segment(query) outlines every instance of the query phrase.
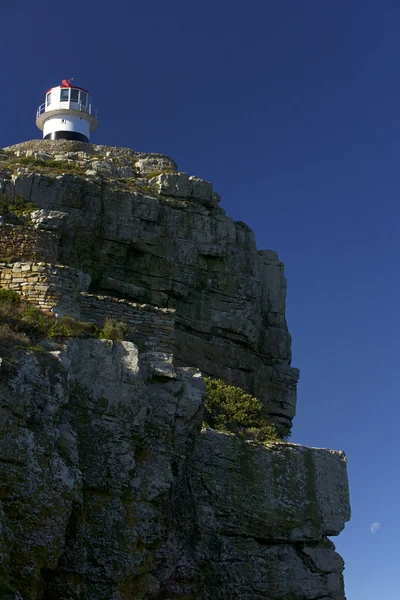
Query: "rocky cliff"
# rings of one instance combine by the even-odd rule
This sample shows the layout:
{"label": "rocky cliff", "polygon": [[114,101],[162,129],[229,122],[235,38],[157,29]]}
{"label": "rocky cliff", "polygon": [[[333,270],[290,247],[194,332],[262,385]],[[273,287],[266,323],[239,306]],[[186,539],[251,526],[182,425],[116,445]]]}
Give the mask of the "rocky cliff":
{"label": "rocky cliff", "polygon": [[166,156],[141,154],[128,149],[103,147],[80,143],[40,141],[20,144],[4,154],[0,167],[0,194],[22,197],[42,210],[35,219],[38,227],[53,232],[59,239],[57,262],[81,271],[91,277],[90,292],[110,296],[119,295],[137,302],[176,309],[176,364],[199,367],[206,374],[222,377],[225,381],[241,387],[263,399],[276,422],[287,432],[295,415],[297,370],[291,367],[291,341],[285,318],[286,283],[282,265],[274,251],[257,249],[253,232],[243,223],[232,221],[218,205],[220,197],[213,192],[211,184],[195,177],[177,173],[175,163]]}
{"label": "rocky cliff", "polygon": [[291,367],[290,339],[285,318],[286,281],[275,251],[258,251],[250,228],[227,217],[210,183],[177,171],[175,163],[166,156],[72,142],[33,141],[0,151],[0,195],[7,212],[6,224],[0,231],[0,287],[13,289],[48,312],[96,320],[109,313],[134,324],[138,337],[135,343],[88,339],[44,343],[40,351],[16,350],[12,361],[0,365],[0,598],[12,600],[115,600],[154,599],[343,600],[343,563],[327,536],[338,535],[350,517],[345,454],[287,443],[260,444],[201,427],[205,392],[202,374],[219,377],[260,397],[282,435],[289,432],[295,412],[297,370]]}

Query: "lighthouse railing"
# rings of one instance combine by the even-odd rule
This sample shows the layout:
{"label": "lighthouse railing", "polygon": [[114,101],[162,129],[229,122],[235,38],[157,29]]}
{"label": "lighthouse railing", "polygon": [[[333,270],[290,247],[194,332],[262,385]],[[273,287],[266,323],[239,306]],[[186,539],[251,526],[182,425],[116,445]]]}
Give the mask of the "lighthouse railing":
{"label": "lighthouse railing", "polygon": [[41,105],[40,105],[38,109],[37,108],[37,112],[36,114],[37,118],[42,114],[45,112],[45,105],[46,107],[45,103]]}
{"label": "lighthouse railing", "polygon": [[43,113],[48,112],[55,110],[69,109],[81,111],[94,117],[97,119],[98,117],[98,111],[90,104],[89,106],[79,103],[61,102],[63,103],[53,103],[47,106],[47,112],[46,109],[46,103],[44,103],[37,108],[36,118],[39,118]]}

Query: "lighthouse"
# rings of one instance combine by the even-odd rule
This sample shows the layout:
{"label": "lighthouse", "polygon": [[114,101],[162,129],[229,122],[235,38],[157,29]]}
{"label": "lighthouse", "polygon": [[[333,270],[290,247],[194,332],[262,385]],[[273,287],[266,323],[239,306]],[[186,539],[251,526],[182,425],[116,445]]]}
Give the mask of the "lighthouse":
{"label": "lighthouse", "polygon": [[60,86],[51,88],[46,94],[45,103],[38,107],[36,118],[36,124],[39,129],[43,131],[43,139],[53,140],[62,139],[86,142],[90,142],[90,134],[94,132],[98,126],[97,113],[93,108],[90,94],[86,89],[71,85],[71,80],[63,80]]}

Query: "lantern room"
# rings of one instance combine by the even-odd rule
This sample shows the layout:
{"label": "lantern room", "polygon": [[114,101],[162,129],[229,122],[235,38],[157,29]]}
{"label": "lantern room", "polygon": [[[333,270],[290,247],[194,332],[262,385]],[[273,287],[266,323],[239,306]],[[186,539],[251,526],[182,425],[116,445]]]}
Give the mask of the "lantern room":
{"label": "lantern room", "polygon": [[38,108],[36,118],[36,124],[39,129],[43,131],[43,139],[55,140],[60,139],[75,140],[85,142],[90,142],[90,134],[94,132],[98,126],[97,113],[93,108],[90,94],[86,89],[71,85],[71,80],[63,80],[61,85],[50,89],[46,94],[45,103]]}

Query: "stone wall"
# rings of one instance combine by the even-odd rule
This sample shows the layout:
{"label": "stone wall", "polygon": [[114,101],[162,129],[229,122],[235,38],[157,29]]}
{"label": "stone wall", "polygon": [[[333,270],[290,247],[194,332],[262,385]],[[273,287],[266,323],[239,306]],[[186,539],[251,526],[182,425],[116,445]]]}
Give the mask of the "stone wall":
{"label": "stone wall", "polygon": [[158,308],[150,305],[143,305],[108,296],[99,296],[85,293],[81,293],[78,298],[80,309],[81,320],[94,322],[100,326],[104,324],[105,317],[109,317],[121,322],[125,322],[135,330],[134,338],[136,343],[142,342],[145,349],[156,349],[161,352],[173,353],[175,344],[175,310]]}
{"label": "stone wall", "polygon": [[4,224],[0,229],[0,260],[8,259],[30,261],[41,261],[55,263],[57,259],[58,242],[56,236],[47,231],[36,230],[27,226]]}
{"label": "stone wall", "polygon": [[150,305],[134,303],[127,300],[106,296],[99,296],[87,293],[90,282],[90,276],[78,270],[60,265],[48,264],[41,262],[18,262],[11,265],[0,263],[0,288],[6,288],[15,291],[28,301],[38,306],[47,313],[52,314],[72,316],[80,320],[92,322],[102,327],[107,317],[126,323],[134,329],[134,341],[147,350],[156,350],[162,352],[173,353],[175,348],[175,309],[159,308]]}
{"label": "stone wall", "polygon": [[87,290],[90,283],[90,277],[79,270],[59,265],[50,264],[42,262],[17,262],[2,269],[0,275],[0,287],[15,291],[28,301],[38,306],[46,312],[73,316],[79,319],[80,311],[78,299],[79,292]]}

